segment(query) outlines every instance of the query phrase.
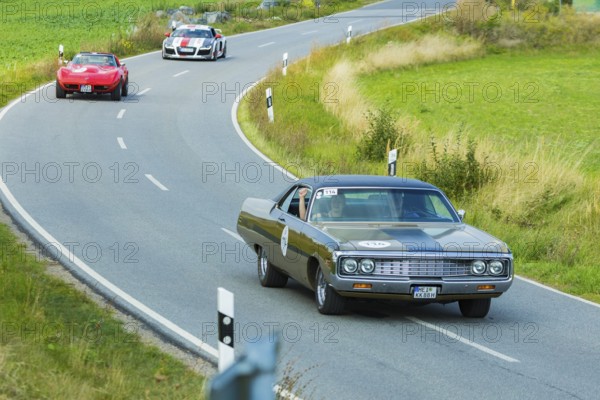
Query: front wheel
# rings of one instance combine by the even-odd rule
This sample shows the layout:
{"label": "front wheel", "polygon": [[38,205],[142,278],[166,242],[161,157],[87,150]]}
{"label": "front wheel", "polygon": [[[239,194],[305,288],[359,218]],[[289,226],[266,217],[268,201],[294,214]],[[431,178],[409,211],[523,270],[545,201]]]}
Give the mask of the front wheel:
{"label": "front wheel", "polygon": [[345,298],[339,295],[326,281],[320,265],[316,273],[316,284],[315,297],[318,310],[321,314],[330,315],[337,315],[343,313],[345,306]]}
{"label": "front wheel", "polygon": [[270,262],[267,257],[267,252],[264,248],[260,247],[257,252],[258,258],[257,265],[259,281],[263,287],[283,287],[287,284],[288,278],[287,276],[276,270]]}
{"label": "front wheel", "polygon": [[485,317],[488,313],[490,309],[491,303],[491,297],[486,299],[475,299],[459,300],[459,306],[461,313],[464,317],[471,318],[481,318]]}
{"label": "front wheel", "polygon": [[223,49],[223,51],[221,57],[221,58],[225,59],[226,58],[227,50],[227,45],[225,45]]}
{"label": "front wheel", "polygon": [[128,77],[127,79],[123,85],[122,88],[121,93],[123,97],[127,97],[128,95]]}
{"label": "front wheel", "polygon": [[58,81],[56,81],[56,98],[60,98],[62,99],[66,98],[66,94],[65,90],[61,87]]}
{"label": "front wheel", "polygon": [[119,101],[121,100],[122,88],[122,82],[119,82],[119,83],[115,89],[111,92],[111,99],[114,101]]}

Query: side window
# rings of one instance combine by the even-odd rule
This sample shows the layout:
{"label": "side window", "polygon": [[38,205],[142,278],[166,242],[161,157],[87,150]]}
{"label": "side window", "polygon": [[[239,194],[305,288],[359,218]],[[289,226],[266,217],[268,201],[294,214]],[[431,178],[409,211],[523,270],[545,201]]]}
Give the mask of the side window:
{"label": "side window", "polygon": [[295,187],[279,202],[279,207],[282,211],[287,213],[290,207],[290,205],[297,190],[297,187]]}
{"label": "side window", "polygon": [[[300,218],[300,212],[299,208],[300,200],[299,191],[305,187],[295,187],[283,198],[279,205],[279,207],[282,211]],[[309,188],[305,198],[305,206],[308,207],[309,202],[312,191]]]}

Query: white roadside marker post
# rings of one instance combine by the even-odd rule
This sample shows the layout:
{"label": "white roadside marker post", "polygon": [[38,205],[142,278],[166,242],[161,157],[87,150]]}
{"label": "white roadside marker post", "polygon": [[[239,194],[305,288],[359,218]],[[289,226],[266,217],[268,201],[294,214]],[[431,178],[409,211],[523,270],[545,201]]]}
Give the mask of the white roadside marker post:
{"label": "white roadside marker post", "polygon": [[283,54],[283,61],[282,72],[283,76],[286,76],[287,72],[288,60],[288,54],[287,52]]}
{"label": "white roadside marker post", "polygon": [[347,32],[346,43],[349,44],[352,36],[352,26],[350,25],[349,24]]}
{"label": "white roadside marker post", "polygon": [[267,88],[266,90],[266,94],[267,110],[269,120],[272,124],[274,121],[273,103],[272,98],[272,92],[271,88]]}
{"label": "white roadside marker post", "polygon": [[223,371],[235,362],[234,343],[234,294],[223,288],[219,287],[218,290],[218,334],[219,338],[218,349],[219,354],[218,365],[219,372]]}

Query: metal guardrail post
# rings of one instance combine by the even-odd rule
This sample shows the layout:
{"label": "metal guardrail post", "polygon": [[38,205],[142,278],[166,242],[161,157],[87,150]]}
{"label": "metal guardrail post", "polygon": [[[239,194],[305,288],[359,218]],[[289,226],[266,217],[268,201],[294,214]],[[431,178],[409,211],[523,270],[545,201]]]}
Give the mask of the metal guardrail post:
{"label": "metal guardrail post", "polygon": [[212,379],[209,386],[208,399],[213,400],[274,400],[276,395],[274,391],[276,364],[279,342],[277,334],[274,340],[264,339],[256,343],[248,343],[244,354],[235,363]]}

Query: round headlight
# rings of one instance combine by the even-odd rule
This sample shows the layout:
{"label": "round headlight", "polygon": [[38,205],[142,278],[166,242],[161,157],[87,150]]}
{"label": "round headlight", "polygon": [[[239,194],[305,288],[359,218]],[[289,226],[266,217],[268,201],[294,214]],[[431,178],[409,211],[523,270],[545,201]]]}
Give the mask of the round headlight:
{"label": "round headlight", "polygon": [[360,262],[360,270],[362,273],[369,274],[373,272],[375,268],[375,264],[373,260],[369,259],[362,259]]}
{"label": "round headlight", "polygon": [[354,259],[348,258],[343,260],[342,265],[343,272],[350,274],[354,273],[357,271],[358,265],[357,261]]}
{"label": "round headlight", "polygon": [[486,269],[486,265],[485,261],[477,260],[472,263],[471,268],[472,273],[476,275],[481,275],[485,273]]}
{"label": "round headlight", "polygon": [[495,260],[496,261],[491,261],[489,264],[489,270],[490,274],[495,275],[501,275],[504,269],[503,263],[501,261]]}

